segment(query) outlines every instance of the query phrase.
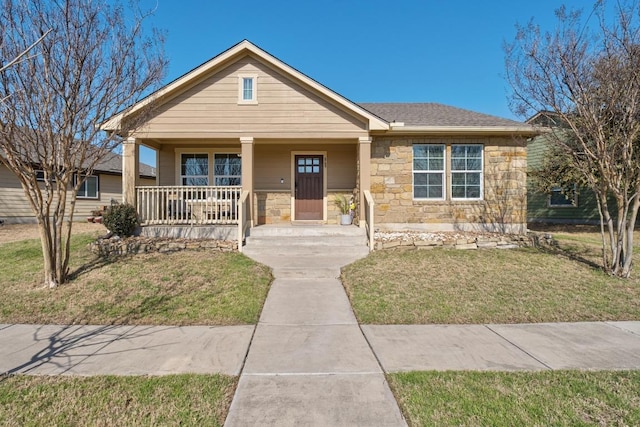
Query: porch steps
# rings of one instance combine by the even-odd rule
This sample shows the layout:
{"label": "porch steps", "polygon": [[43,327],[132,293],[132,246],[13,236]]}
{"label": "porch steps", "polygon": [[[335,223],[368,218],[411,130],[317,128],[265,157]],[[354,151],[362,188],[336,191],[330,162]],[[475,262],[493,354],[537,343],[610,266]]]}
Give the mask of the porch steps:
{"label": "porch steps", "polygon": [[247,238],[243,253],[253,259],[268,265],[273,263],[280,266],[277,277],[288,277],[292,278],[308,276],[311,269],[317,277],[329,277],[334,278],[339,276],[339,269],[334,266],[343,266],[366,256],[369,252],[365,230],[354,226],[299,225],[289,226],[260,226],[252,228]]}

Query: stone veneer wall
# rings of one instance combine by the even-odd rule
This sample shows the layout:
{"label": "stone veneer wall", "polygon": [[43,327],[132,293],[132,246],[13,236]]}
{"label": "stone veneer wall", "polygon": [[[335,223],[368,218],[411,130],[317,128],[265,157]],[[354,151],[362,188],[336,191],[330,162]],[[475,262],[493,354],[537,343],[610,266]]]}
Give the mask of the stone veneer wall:
{"label": "stone veneer wall", "polygon": [[[289,192],[254,191],[254,207],[256,214],[258,225],[269,224],[281,224],[290,223],[292,219],[291,214],[291,196]],[[333,191],[329,190],[327,196],[327,224],[338,224],[340,212],[335,203],[336,195],[344,195],[349,199],[354,193],[346,191]]]}
{"label": "stone veneer wall", "polygon": [[260,191],[258,190],[254,192],[254,209],[255,213],[254,218],[257,218],[257,225],[270,224],[290,223],[291,219],[291,192]]}
{"label": "stone veneer wall", "polygon": [[[526,150],[524,142],[511,138],[441,138],[419,137],[380,137],[374,139],[372,145],[371,174],[371,193],[375,202],[375,228],[391,229],[477,230],[516,233],[524,233],[526,229]],[[450,199],[450,148],[451,144],[482,144],[484,148],[484,200],[474,201],[455,201]],[[445,144],[447,148],[446,177],[447,177],[446,200],[440,201],[421,201],[413,200],[412,176],[413,158],[413,144]]]}

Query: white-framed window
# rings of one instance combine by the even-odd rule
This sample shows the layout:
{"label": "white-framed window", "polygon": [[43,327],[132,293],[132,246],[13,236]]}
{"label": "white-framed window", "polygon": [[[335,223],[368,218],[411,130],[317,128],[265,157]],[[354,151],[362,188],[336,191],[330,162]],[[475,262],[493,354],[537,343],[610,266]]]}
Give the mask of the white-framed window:
{"label": "white-framed window", "polygon": [[180,157],[181,161],[180,168],[180,179],[181,185],[188,186],[205,186],[209,185],[209,155],[206,153],[182,153]]}
{"label": "white-framed window", "polygon": [[578,206],[578,202],[576,185],[574,184],[571,194],[564,194],[561,187],[556,187],[552,188],[551,192],[548,198],[548,207],[555,207],[570,208]]}
{"label": "white-framed window", "polygon": [[483,146],[475,144],[473,145],[459,145],[455,144],[451,146],[451,199],[482,199],[483,187]]}
{"label": "white-framed window", "polygon": [[228,186],[232,185],[234,186],[241,185],[241,157],[237,154],[216,153],[214,156],[214,186]]}
{"label": "white-framed window", "polygon": [[258,76],[254,74],[243,74],[238,76],[238,104],[257,104],[258,102],[257,94],[258,88]]}
{"label": "white-framed window", "polygon": [[413,195],[414,199],[420,199],[441,200],[445,199],[445,145],[435,144],[415,144],[413,147]]}
{"label": "white-framed window", "polygon": [[80,185],[77,194],[77,198],[82,199],[99,199],[99,177],[95,175],[89,175],[89,176],[74,174],[74,181],[73,179],[74,186],[77,185],[79,177],[85,181]]}

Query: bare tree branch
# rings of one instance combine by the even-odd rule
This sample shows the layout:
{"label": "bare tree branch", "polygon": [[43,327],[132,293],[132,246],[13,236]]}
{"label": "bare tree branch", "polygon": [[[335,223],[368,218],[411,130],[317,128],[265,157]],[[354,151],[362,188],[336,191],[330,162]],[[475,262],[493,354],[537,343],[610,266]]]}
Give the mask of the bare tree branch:
{"label": "bare tree branch", "polygon": [[[45,268],[45,285],[52,287],[64,283],[67,277],[69,261],[69,239],[77,194],[87,175],[91,175],[102,158],[118,147],[120,139],[119,135],[102,133],[97,126],[119,111],[127,109],[160,85],[166,64],[162,50],[163,34],[145,29],[142,24],[150,17],[132,4],[132,9],[125,9],[119,2],[108,0],[1,0],[0,26],[3,30],[0,58],[16,58],[29,49],[33,53],[28,61],[15,61],[0,74],[0,116],[2,120],[0,131],[0,161],[17,176],[29,201],[40,228]],[[136,128],[146,119],[142,113],[129,121],[125,132]],[[26,41],[37,37],[39,41],[34,47]],[[42,171],[43,181],[37,181],[36,170]],[[70,227],[62,228],[66,220]]]}

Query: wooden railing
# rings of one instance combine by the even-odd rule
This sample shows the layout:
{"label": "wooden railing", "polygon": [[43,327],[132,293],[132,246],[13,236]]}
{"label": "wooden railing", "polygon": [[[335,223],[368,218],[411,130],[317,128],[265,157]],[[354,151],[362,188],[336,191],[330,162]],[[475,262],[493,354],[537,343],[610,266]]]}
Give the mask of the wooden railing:
{"label": "wooden railing", "polygon": [[374,222],[374,201],[370,191],[366,190],[365,189],[364,194],[365,205],[363,211],[365,218],[365,227],[369,243],[369,250],[370,252],[374,250],[375,241],[374,238],[375,231]]}
{"label": "wooden railing", "polygon": [[238,224],[240,216],[239,202],[241,194],[241,186],[140,186],[136,188],[137,198],[137,210],[142,225],[203,225],[226,224]]}

